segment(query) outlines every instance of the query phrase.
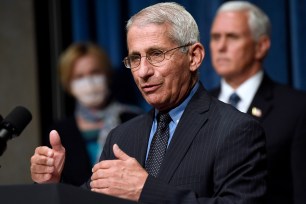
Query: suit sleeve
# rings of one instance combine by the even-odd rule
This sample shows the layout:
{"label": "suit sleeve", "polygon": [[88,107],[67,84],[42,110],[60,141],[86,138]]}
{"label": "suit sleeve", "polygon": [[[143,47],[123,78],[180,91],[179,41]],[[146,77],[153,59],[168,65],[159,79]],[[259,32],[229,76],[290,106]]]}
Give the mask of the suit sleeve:
{"label": "suit sleeve", "polygon": [[186,189],[182,189],[163,182],[153,177],[149,176],[145,183],[140,199],[141,203],[192,203],[222,203],[226,204],[233,203],[264,203],[264,198],[266,190],[266,162],[265,139],[264,133],[262,128],[256,121],[243,119],[242,121],[232,121],[227,124],[219,134],[224,136],[215,138],[219,140],[214,154],[215,160],[213,172],[213,194],[200,197],[196,193]]}

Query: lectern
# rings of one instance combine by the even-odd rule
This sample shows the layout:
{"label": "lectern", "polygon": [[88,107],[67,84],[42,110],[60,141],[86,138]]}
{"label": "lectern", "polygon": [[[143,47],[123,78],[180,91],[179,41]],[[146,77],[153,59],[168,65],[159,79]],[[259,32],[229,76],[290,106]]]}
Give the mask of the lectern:
{"label": "lectern", "polygon": [[134,202],[105,195],[93,192],[77,187],[69,185],[63,184],[26,184],[22,185],[6,185],[0,186],[0,203],[3,204],[66,204],[134,204],[137,202]]}

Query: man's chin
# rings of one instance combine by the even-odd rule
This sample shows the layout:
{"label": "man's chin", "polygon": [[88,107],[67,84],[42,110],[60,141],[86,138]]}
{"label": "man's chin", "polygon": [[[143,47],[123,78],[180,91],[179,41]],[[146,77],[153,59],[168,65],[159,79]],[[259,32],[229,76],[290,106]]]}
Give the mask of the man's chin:
{"label": "man's chin", "polygon": [[158,109],[163,106],[161,105],[163,104],[160,96],[155,95],[151,94],[151,95],[149,94],[147,95],[144,96],[144,97],[147,102],[148,103],[152,106],[157,108]]}
{"label": "man's chin", "polygon": [[232,75],[232,73],[228,71],[231,69],[227,66],[222,66],[224,67],[220,67],[215,69],[218,75],[222,77],[223,78],[227,78],[227,77]]}

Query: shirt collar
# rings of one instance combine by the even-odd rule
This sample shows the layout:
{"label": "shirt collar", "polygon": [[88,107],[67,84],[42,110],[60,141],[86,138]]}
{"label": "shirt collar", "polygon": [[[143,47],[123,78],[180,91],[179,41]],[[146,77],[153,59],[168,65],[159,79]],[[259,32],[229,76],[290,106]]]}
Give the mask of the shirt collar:
{"label": "shirt collar", "polygon": [[252,101],[253,97],[254,97],[263,78],[263,71],[261,70],[244,82],[235,90],[223,79],[221,81],[221,91],[219,97],[220,100],[226,103],[228,103],[229,96],[234,92],[238,94],[241,99],[241,100],[238,104],[237,109],[243,112],[247,112],[248,109]]}
{"label": "shirt collar", "polygon": [[[173,122],[177,124],[176,125],[178,124],[181,117],[187,105],[197,90],[199,86],[199,82],[197,82],[194,86],[185,100],[179,105],[173,109],[172,108],[169,112],[169,114]],[[155,110],[155,118],[159,111],[156,108]]]}

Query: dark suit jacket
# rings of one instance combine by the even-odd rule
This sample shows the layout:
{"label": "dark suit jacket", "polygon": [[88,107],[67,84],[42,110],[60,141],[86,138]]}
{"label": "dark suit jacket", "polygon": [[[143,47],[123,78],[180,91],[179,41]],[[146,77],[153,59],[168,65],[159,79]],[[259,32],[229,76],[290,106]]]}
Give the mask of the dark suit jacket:
{"label": "dark suit jacket", "polygon": [[[140,199],[142,203],[230,203],[263,203],[263,199],[266,189],[265,177],[266,173],[265,146],[264,132],[260,124],[246,114],[241,113],[230,106],[210,97],[201,85],[187,106],[174,133],[173,137],[169,146],[158,177],[156,178],[149,176],[145,183]],[[112,148],[113,144],[117,143],[122,150],[135,159],[144,167],[148,140],[154,116],[153,109],[151,112],[137,117],[119,126],[111,131],[101,156],[101,160],[114,159]]]}
{"label": "dark suit jacket", "polygon": [[[306,95],[282,85],[275,83],[265,74],[262,82],[248,110],[248,114],[252,115],[252,108],[255,107],[261,110],[261,117],[253,116],[261,122],[265,130],[267,145],[268,175],[268,191],[267,195],[268,199],[268,203],[288,204],[295,203],[306,203],[306,117]],[[217,97],[220,92],[220,87],[212,91],[212,94]]]}

